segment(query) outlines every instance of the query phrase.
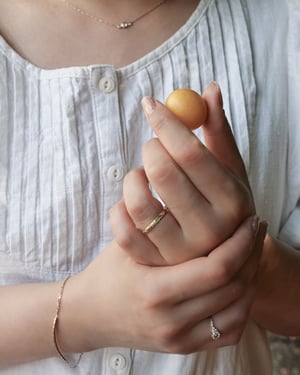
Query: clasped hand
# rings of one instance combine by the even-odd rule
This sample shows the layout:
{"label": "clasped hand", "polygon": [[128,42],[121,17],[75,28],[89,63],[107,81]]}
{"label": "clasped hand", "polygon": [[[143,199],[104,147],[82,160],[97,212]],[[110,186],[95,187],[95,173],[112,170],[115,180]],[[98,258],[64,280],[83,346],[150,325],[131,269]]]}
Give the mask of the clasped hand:
{"label": "clasped hand", "polygon": [[[177,264],[206,254],[229,238],[246,218],[255,214],[255,209],[250,188],[244,166],[222,108],[222,99],[219,87],[212,83],[204,94],[209,110],[207,122],[203,126],[206,148],[199,139],[160,103],[148,98],[144,99],[144,108],[149,122],[157,136],[146,143],[143,149],[143,168],[132,170],[125,178],[123,191],[124,199],[111,210],[111,221],[115,238],[119,245],[139,262],[150,265]],[[167,207],[169,211],[162,221],[146,236],[141,232],[162,209],[162,204],[152,193],[153,188]]]}
{"label": "clasped hand", "polygon": [[[111,209],[111,222],[115,239],[83,273],[93,299],[91,285],[97,285],[99,298],[98,308],[89,311],[86,321],[99,321],[104,327],[98,329],[90,325],[90,348],[102,346],[122,346],[154,351],[177,353],[189,353],[209,348],[237,343],[247,322],[249,312],[255,293],[255,280],[267,227],[255,217],[255,207],[244,166],[222,108],[222,99],[219,87],[212,83],[204,93],[209,111],[207,122],[203,126],[206,146],[160,103],[151,99],[144,99],[143,104],[149,122],[157,136],[145,144],[143,151],[143,167],[132,171],[126,177],[124,183],[124,198]],[[170,210],[148,234],[141,232],[162,209],[162,203],[152,195],[152,187]],[[212,315],[222,337],[217,341],[211,340],[209,320]],[[105,282],[99,286],[100,275]]]}

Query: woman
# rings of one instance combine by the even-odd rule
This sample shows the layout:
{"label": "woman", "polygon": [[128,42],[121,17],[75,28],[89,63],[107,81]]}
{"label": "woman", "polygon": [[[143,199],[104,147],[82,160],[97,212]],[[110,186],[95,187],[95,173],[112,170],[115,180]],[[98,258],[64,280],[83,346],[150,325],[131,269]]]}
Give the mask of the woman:
{"label": "woman", "polygon": [[[294,169],[299,159],[297,140],[299,133],[297,107],[288,98],[300,90],[288,74],[297,57],[293,39],[299,6],[295,2],[230,0],[174,1],[91,1],[33,0],[0,3],[1,60],[1,131],[3,142],[1,149],[1,308],[0,323],[3,340],[0,345],[2,374],[50,373],[124,373],[153,374],[269,374],[271,370],[269,351],[263,328],[286,334],[299,334],[298,305],[294,298],[299,279],[299,255],[291,246],[298,248],[299,178]],[[222,99],[218,86],[212,83],[204,93],[209,109],[208,120],[195,134],[206,143],[207,149],[156,100],[143,99],[147,121],[139,105],[142,98],[149,95],[162,101],[176,87],[190,87],[200,92],[212,81],[218,81],[222,89],[225,110],[243,160],[239,156],[222,110]],[[257,273],[266,225],[257,221],[255,212],[270,224]],[[142,232],[161,211],[165,217],[148,233]],[[149,193],[148,180],[167,206],[168,211]],[[283,313],[288,307],[290,315],[287,321]],[[77,352],[85,352],[83,356],[70,355]],[[279,62],[278,51],[284,56]]]}

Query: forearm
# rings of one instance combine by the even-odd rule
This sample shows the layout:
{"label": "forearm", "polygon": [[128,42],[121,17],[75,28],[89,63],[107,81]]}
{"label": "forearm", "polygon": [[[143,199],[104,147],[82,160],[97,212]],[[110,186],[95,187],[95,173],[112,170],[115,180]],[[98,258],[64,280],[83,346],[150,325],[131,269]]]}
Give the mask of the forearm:
{"label": "forearm", "polygon": [[290,336],[296,336],[300,335],[300,300],[299,296],[300,278],[300,252],[283,243],[268,236],[265,241],[264,251],[258,278],[258,293],[252,311],[253,318],[263,327],[275,333]]}
{"label": "forearm", "polygon": [[52,325],[55,314],[58,292],[59,294],[60,283],[47,283],[43,284],[31,284],[11,286],[4,286],[0,287],[0,330],[1,334],[0,345],[0,369],[13,365],[56,355],[55,349],[52,338]]}

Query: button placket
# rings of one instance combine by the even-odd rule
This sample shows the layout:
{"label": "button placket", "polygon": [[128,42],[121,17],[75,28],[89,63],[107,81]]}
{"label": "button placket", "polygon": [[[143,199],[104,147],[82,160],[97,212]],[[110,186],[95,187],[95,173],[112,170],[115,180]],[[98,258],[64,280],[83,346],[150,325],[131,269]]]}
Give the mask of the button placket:
{"label": "button placket", "polygon": [[[93,110],[95,114],[96,121],[94,125],[96,130],[98,157],[100,165],[101,196],[100,209],[103,214],[108,215],[109,211],[114,203],[122,197],[122,185],[121,181],[125,174],[126,170],[126,163],[124,154],[125,146],[123,135],[121,112],[118,85],[119,80],[117,72],[112,66],[94,66],[91,75],[91,80],[93,91]],[[103,234],[103,238],[111,238],[111,229],[109,220],[103,220],[101,223],[101,230]]]}
{"label": "button placket", "polygon": [[[117,77],[116,73],[111,68],[107,68],[100,71],[95,70],[94,75],[94,82],[98,82],[97,86],[103,94],[112,94],[107,99],[111,102],[116,95],[118,95],[116,90],[117,86]],[[122,180],[124,176],[124,169],[121,163],[115,160],[116,164],[112,164],[107,166],[107,171],[106,173],[108,181],[112,183],[118,182]]]}

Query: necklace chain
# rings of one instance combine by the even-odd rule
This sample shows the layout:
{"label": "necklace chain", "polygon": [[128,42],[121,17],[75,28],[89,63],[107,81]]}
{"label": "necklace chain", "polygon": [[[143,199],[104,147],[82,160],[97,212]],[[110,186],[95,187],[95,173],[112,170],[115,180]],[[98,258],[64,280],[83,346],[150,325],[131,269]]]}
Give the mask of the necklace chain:
{"label": "necklace chain", "polygon": [[123,21],[117,24],[114,24],[107,21],[100,17],[95,16],[89,13],[85,10],[76,6],[69,1],[67,0],[60,0],[64,3],[70,8],[84,16],[100,24],[108,26],[119,30],[126,29],[132,26],[138,21],[157,9],[158,8],[166,2],[168,0],[163,0],[158,3],[154,6],[149,9],[144,13],[131,20],[127,21]]}

